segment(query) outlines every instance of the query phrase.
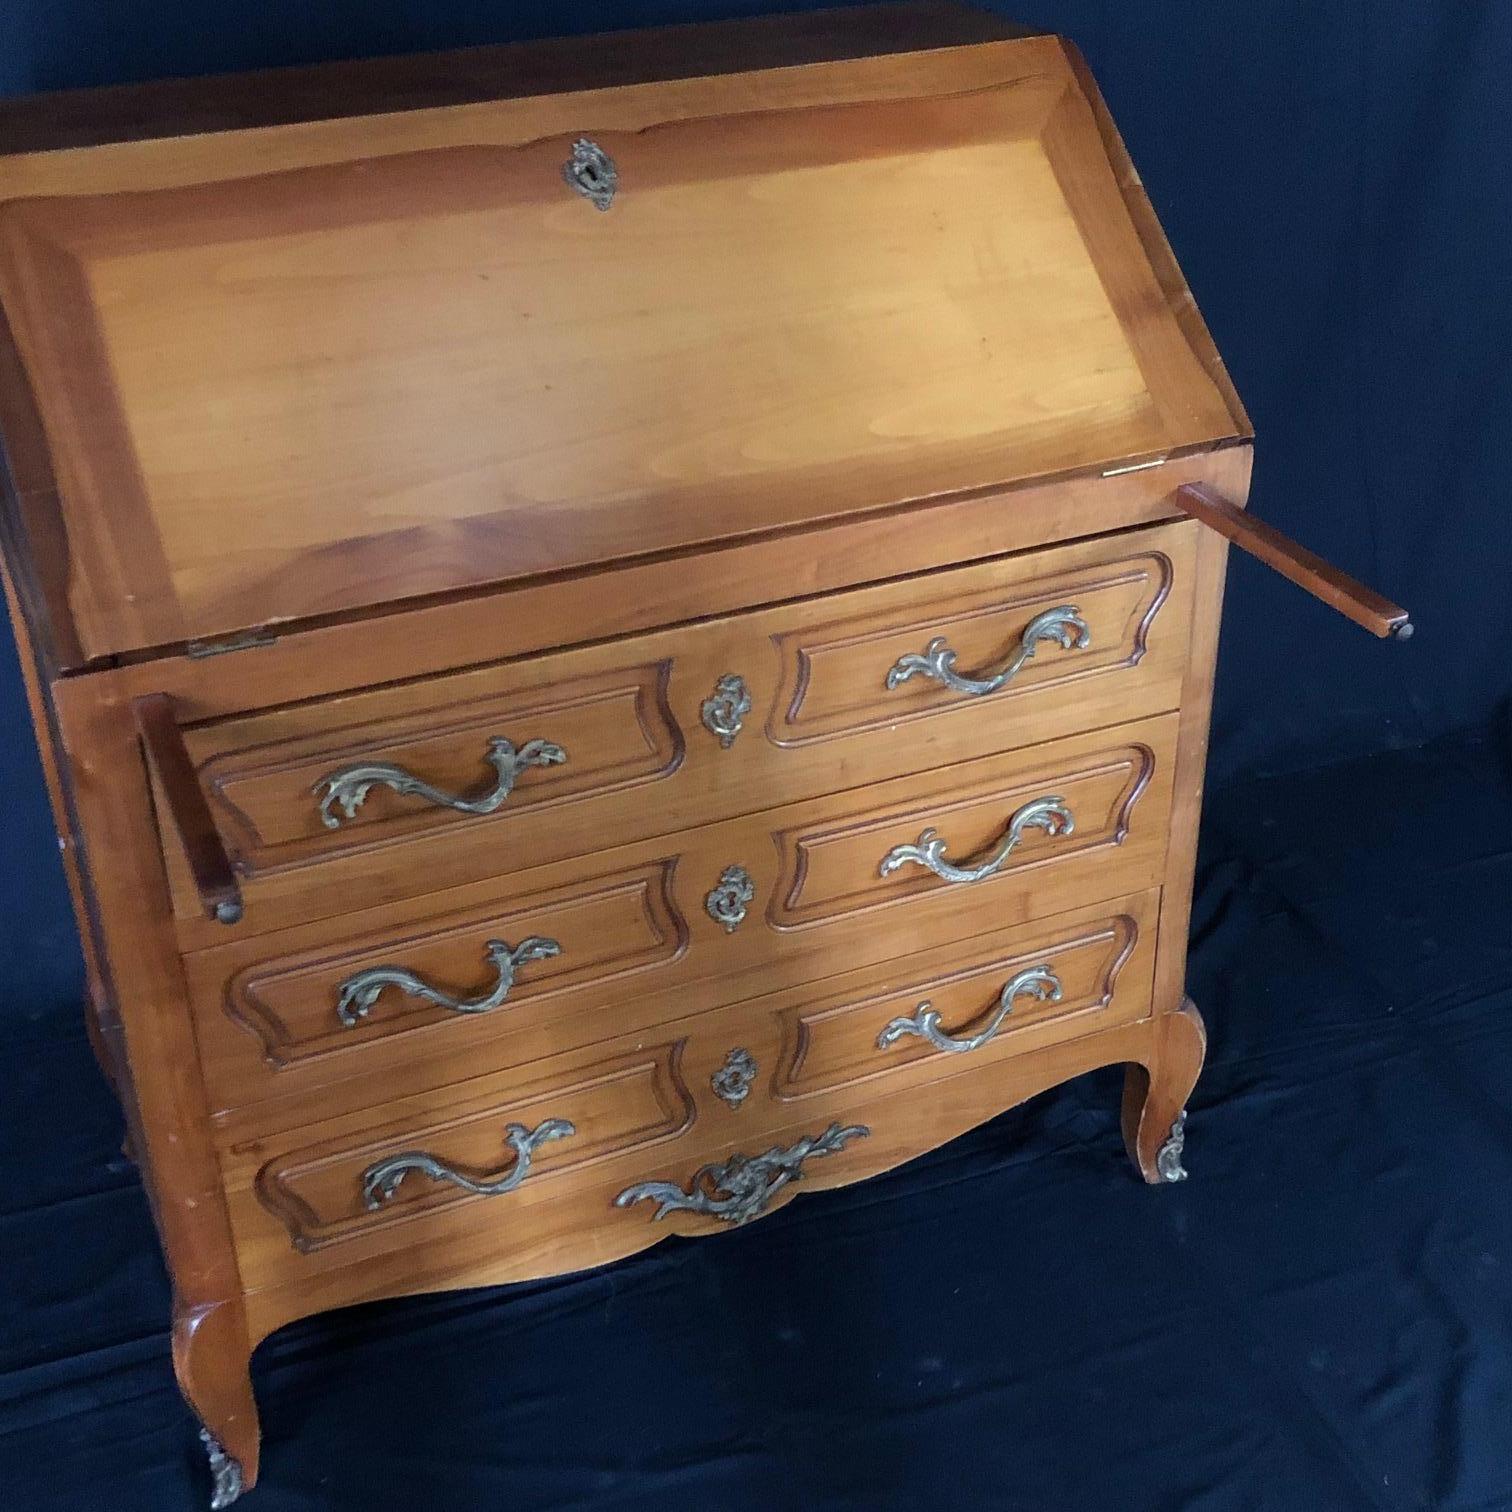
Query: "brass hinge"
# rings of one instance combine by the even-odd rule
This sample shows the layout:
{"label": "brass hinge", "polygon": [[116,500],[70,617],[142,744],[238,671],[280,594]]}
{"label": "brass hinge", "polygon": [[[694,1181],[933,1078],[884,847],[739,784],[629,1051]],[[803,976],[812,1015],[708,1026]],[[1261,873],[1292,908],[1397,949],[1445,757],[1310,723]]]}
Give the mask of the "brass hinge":
{"label": "brass hinge", "polygon": [[1166,456],[1160,456],[1152,459],[1135,463],[1117,466],[1104,470],[1100,476],[1107,478],[1155,468],[1164,465],[1168,459]]}
{"label": "brass hinge", "polygon": [[200,659],[274,645],[277,640],[276,636],[264,630],[251,630],[225,639],[192,641],[186,645],[186,655],[193,659]]}

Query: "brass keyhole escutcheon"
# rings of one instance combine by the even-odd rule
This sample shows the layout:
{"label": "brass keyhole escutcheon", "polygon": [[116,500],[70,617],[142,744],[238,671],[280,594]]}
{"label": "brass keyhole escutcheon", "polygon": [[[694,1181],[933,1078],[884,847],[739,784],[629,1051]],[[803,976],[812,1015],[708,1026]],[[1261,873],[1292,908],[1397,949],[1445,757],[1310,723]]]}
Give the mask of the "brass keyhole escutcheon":
{"label": "brass keyhole escutcheon", "polygon": [[574,143],[571,156],[563,168],[564,179],[575,191],[591,201],[599,211],[608,211],[618,188],[618,170],[609,155],[591,139],[581,138]]}

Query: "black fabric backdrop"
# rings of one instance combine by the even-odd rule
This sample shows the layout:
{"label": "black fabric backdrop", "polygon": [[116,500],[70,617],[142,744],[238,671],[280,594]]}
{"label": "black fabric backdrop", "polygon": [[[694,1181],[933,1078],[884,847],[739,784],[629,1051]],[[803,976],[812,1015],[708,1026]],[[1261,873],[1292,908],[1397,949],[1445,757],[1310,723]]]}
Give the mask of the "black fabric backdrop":
{"label": "black fabric backdrop", "polygon": [[[1512,808],[1506,440],[1512,431],[1508,86],[1512,9],[1500,0],[1224,3],[1220,0],[1033,0],[1011,13],[1077,39],[1097,74],[1260,434],[1253,508],[1409,604],[1420,634],[1404,647],[1381,647],[1242,558],[1231,573],[1191,978],[1214,1039],[1190,1126],[1190,1183],[1155,1192],[1134,1184],[1117,1146],[1117,1075],[1089,1076],[884,1179],[796,1204],[756,1227],[548,1284],[357,1309],[287,1329],[258,1353],[267,1455],[255,1506],[279,1509],[774,1509],[1203,1512],[1512,1510]],[[204,1485],[167,1361],[167,1288],[140,1190],[82,1034],[78,955],[13,658],[0,668],[0,1070],[0,1508],[165,1512],[202,1504]],[[0,91],[10,92],[760,11],[774,5],[401,3],[119,6],[106,0],[0,0]]]}

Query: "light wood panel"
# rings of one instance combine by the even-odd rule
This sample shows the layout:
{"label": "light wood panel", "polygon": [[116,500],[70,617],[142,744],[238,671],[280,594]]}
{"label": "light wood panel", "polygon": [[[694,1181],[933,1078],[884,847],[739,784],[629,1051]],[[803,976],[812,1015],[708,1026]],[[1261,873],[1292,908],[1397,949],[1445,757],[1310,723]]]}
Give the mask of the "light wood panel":
{"label": "light wood panel", "polygon": [[[784,995],[772,1008],[781,1026],[781,1046],[767,1087],[779,1102],[823,1107],[825,1098],[869,1084],[887,1088],[921,1084],[957,1066],[976,1066],[1147,1015],[1158,895],[1150,894],[981,937],[924,956],[912,955],[866,977],[856,974]],[[991,1032],[987,1042],[971,1050],[946,1050],[910,1032],[882,1045],[881,1033],[900,1020],[914,1020],[926,1008],[936,1015],[939,1032],[960,1043]],[[1054,981],[1042,997],[1031,991],[1013,997],[1000,1020],[1000,995],[1017,976],[1043,967]]]}
{"label": "light wood panel", "polygon": [[[221,1152],[242,1264],[253,1290],[410,1251],[444,1252],[486,1229],[500,1256],[532,1245],[536,1231],[563,1223],[562,1210],[602,1206],[637,1176],[685,1176],[734,1142],[756,1154],[802,1117],[815,1132],[880,1096],[987,1069],[1007,1073],[1016,1058],[1146,1017],[1158,895],[1149,892],[1019,931],[996,931],[886,964],[675,1021],[604,1044],[423,1094],[395,1087],[383,1102],[292,1130],[271,1132],[254,1125],[223,1132]],[[1060,1002],[1019,1001],[998,1036],[978,1051],[954,1055],[914,1041],[881,1048],[877,1036],[892,1018],[929,996],[953,1019],[985,1019],[1004,983],[1028,961],[1047,967],[1065,986]],[[540,1145],[520,1186],[501,1195],[475,1194],[417,1171],[404,1177],[392,1199],[368,1205],[363,1176],[374,1165],[400,1152],[424,1152],[476,1181],[496,1182],[511,1171],[515,1159],[501,1132],[513,1122],[531,1129],[550,1118],[567,1119],[576,1132]],[[733,1107],[716,1096],[712,1081],[736,1045],[747,1050],[757,1069],[745,1100]],[[605,1227],[644,1222],[644,1212],[621,1217],[612,1210],[598,1216]]]}
{"label": "light wood panel", "polygon": [[[445,1239],[384,1254],[359,1254],[360,1240],[313,1257],[300,1256],[289,1247],[287,1233],[267,1214],[258,1219],[259,1233],[243,1240],[245,1262],[271,1284],[252,1290],[247,1300],[256,1337],[312,1312],[378,1297],[503,1283],[606,1263],[678,1234],[709,1234],[728,1227],[717,1220],[678,1213],[660,1223],[653,1221],[651,1203],[618,1210],[612,1200],[628,1183],[656,1178],[686,1185],[700,1164],[736,1153],[753,1154],[824,1130],[828,1120],[862,1124],[871,1131],[834,1154],[807,1162],[802,1181],[775,1194],[770,1211],[798,1195],[852,1183],[886,1171],[1043,1090],[1097,1067],[1122,1063],[1148,1064],[1162,1090],[1163,1025],[1176,1014],[1107,1028],[1013,1056],[1001,1063],[961,1066],[930,1084],[924,1097],[915,1086],[805,1108],[804,1115],[758,1131],[735,1114],[723,1121],[718,1136],[699,1146],[692,1138],[665,1146],[656,1159],[633,1158],[603,1167],[598,1184],[543,1212],[545,1193],[531,1193],[529,1180],[499,1203],[516,1211],[472,1220],[464,1211],[426,1221],[445,1228]],[[319,1262],[329,1257],[350,1262],[328,1268]]]}
{"label": "light wood panel", "polygon": [[[486,1044],[495,1065],[513,1064],[601,1041],[623,1030],[833,974],[837,967],[889,959],[986,928],[1060,914],[1095,900],[1157,885],[1162,873],[1171,790],[1167,767],[1178,722],[1167,717],[951,768],[945,781],[931,774],[893,780],[431,895],[423,906],[394,904],[197,953],[187,957],[200,1055],[214,1106],[223,1110],[277,1098],[279,1107],[257,1115],[261,1126],[308,1122],[314,1107],[352,1106],[380,1094],[351,1078],[379,1076],[384,1095],[398,1083],[424,1087],[469,1074],[470,1057]],[[471,1016],[391,991],[358,1024],[344,1025],[338,1013],[341,984],[358,971],[393,964],[472,997],[494,979],[483,953],[491,938],[515,946],[532,935],[554,939],[562,954],[523,966],[503,1007]],[[962,858],[995,843],[1019,807],[1047,794],[1062,797],[1075,817],[1075,831],[1055,836],[1032,828],[995,877],[973,884],[950,884],[915,866],[881,877],[882,856],[936,825]],[[747,868],[753,892],[744,921],[729,932],[709,914],[705,901],[732,864]]]}
{"label": "light wood panel", "polygon": [[[264,116],[288,116],[272,131],[262,123],[217,119],[213,108],[195,107],[195,119],[136,129],[127,121],[111,131],[109,102],[101,109],[87,91],[68,91],[67,99],[84,119],[73,128],[99,138],[87,144],[40,139],[59,120],[58,96],[3,101],[6,114],[35,110],[42,125],[3,138],[15,155],[0,155],[0,198],[109,192],[218,181],[257,173],[444,146],[516,143],[580,127],[585,106],[596,105],[598,125],[633,131],[658,121],[701,117],[727,109],[797,108],[844,99],[895,99],[1002,83],[1063,54],[1063,43],[1054,38],[942,39],[931,45],[915,35],[901,50],[871,46],[863,34],[890,31],[888,4],[853,8],[835,59],[801,57],[803,14],[771,18],[785,34],[778,46],[742,55],[740,41],[731,43],[731,56],[701,68],[698,55],[711,52],[667,27],[662,49],[679,63],[642,76],[603,77],[605,69],[622,68],[647,33],[547,39],[541,49],[574,52],[575,66],[559,67],[555,79],[537,78],[536,48],[528,43],[468,99],[354,100],[348,110],[340,72],[325,66],[299,72],[312,105],[298,112],[280,87],[288,75],[270,80],[257,106]],[[454,55],[434,54],[443,90],[454,89],[461,75],[449,65]],[[173,81],[213,89],[227,80]],[[582,64],[596,50],[602,60],[597,71]],[[258,75],[236,76],[258,89]],[[384,60],[369,60],[360,67],[381,67]]]}
{"label": "light wood panel", "polygon": [[[251,1184],[256,1203],[285,1227],[291,1246],[304,1256],[356,1236],[382,1235],[428,1214],[471,1203],[481,1196],[418,1173],[404,1177],[394,1199],[383,1201],[364,1191],[364,1173],[380,1160],[415,1149],[482,1182],[499,1182],[515,1163],[501,1134],[513,1122],[533,1131],[548,1120],[561,1120],[572,1129],[529,1156],[532,1188],[560,1177],[576,1177],[618,1154],[652,1159],[647,1150],[690,1129],[695,1105],[678,1069],[682,1043],[676,1039],[648,1047],[613,1049],[570,1071],[540,1065],[525,1077],[472,1079],[441,1108],[435,1099],[387,1098],[379,1127],[364,1127],[357,1137],[338,1124],[310,1130],[296,1152],[273,1155],[259,1166]],[[257,1141],[244,1141],[229,1151],[235,1170],[265,1153]],[[230,1177],[234,1213],[241,1208],[243,1195],[236,1175]]]}
{"label": "light wood panel", "polygon": [[[483,842],[496,861],[503,845],[524,865],[572,854],[588,837],[562,827],[561,809],[585,805],[599,844],[616,837],[626,791],[666,784],[684,768],[688,733],[668,705],[667,684],[674,663],[663,646],[629,646],[572,657],[546,657],[527,667],[513,666],[297,707],[192,732],[188,743],[240,871],[251,877],[438,833],[453,850],[468,830],[494,819]],[[350,787],[332,792],[331,774],[366,764],[398,765],[443,793],[465,800],[498,787],[502,774],[488,759],[494,742],[508,739],[514,756],[541,740],[563,752],[509,771],[510,790],[500,811],[472,816],[378,782],[358,800]],[[535,824],[536,835],[517,835],[514,819],[544,806],[556,822]],[[424,857],[411,857],[417,891],[434,888],[435,875],[423,872]],[[337,906],[349,909],[353,898],[343,894]]]}
{"label": "light wood panel", "polygon": [[230,1236],[225,1199],[211,1141],[210,1116],[189,1013],[183,967],[174,943],[170,904],[132,706],[96,686],[80,702],[58,707],[59,749],[70,754],[62,776],[72,835],[83,863],[81,929],[92,942],[91,965],[100,975],[118,1020],[107,1024],[107,1037],[123,1050],[121,1092],[132,1151],[142,1173],[159,1235],[170,1261],[173,1296],[173,1355],[178,1384],[200,1420],[239,1462],[246,1485],[256,1479],[260,1442],[258,1416],[247,1368],[250,1348],[242,1285]]}
{"label": "light wood panel", "polygon": [[76,562],[71,603],[86,652],[131,649],[773,528],[1229,436],[1232,417],[1162,300],[1103,154],[1095,123],[1063,62],[1005,87],[918,101],[734,114],[598,135],[619,164],[622,190],[602,216],[560,181],[571,140],[555,136],[514,148],[456,148],[140,194],[18,201],[0,207],[0,289],[42,404]]}
{"label": "light wood panel", "polygon": [[[582,853],[831,790],[837,768],[851,785],[1022,746],[1176,706],[1189,630],[1190,525],[1021,556],[595,648],[271,710],[189,729],[185,734],[249,901],[239,933],[251,933]],[[396,762],[444,791],[464,796],[488,790],[498,778],[483,758],[494,738],[552,741],[566,753],[565,763],[522,770],[507,800],[492,814],[474,817],[375,786],[353,820],[328,827],[321,816],[320,779],[352,763]],[[998,693],[976,698],[921,676],[889,688],[888,670],[941,634],[959,651],[962,672],[1007,662],[1034,617],[1057,606],[1076,609],[1088,631],[1085,646],[1038,642],[1033,658]],[[169,828],[165,829],[186,944],[215,946],[228,938],[224,926],[205,927],[203,904]],[[702,722],[703,707],[730,673],[741,675],[752,706],[728,749]]]}
{"label": "light wood panel", "polygon": [[[1156,1011],[1175,1013],[1186,1003],[1186,974],[1191,914],[1217,658],[1229,548],[1226,540],[1210,531],[1197,540],[1193,573],[1195,604],[1175,756],[1175,784],[1154,989]],[[1236,458],[1235,497],[1243,501],[1248,495],[1250,457]],[[1125,1103],[1144,1106],[1143,1094],[1131,1096]],[[1150,1154],[1146,1129],[1145,1168],[1149,1168]]]}

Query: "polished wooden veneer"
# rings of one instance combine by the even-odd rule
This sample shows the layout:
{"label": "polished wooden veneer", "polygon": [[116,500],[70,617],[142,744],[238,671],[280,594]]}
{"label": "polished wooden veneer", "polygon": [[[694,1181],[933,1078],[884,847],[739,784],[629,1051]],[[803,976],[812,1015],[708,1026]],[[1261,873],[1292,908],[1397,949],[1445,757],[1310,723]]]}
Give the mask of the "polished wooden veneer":
{"label": "polished wooden veneer", "polygon": [[[199,1048],[212,1107],[327,1088],[325,1099],[374,1094],[335,1085],[373,1070],[456,1077],[456,1054],[498,1042],[522,1061],[609,1035],[622,1024],[645,1024],[762,984],[825,976],[836,958],[852,963],[897,956],[998,923],[1059,913],[1083,902],[1157,884],[1165,872],[1175,717],[951,767],[949,797],[941,798],[936,774],[900,778],[430,895],[419,910],[408,901],[308,925],[190,954],[184,959]],[[558,953],[523,964],[498,1013],[463,1014],[390,990],[355,1024],[342,1022],[340,985],[362,970],[395,963],[463,996],[480,994],[498,974],[484,956],[488,940],[514,945],[537,936],[554,942]],[[1061,798],[1075,823],[1070,834],[1030,828],[995,876],[963,892],[916,864],[880,876],[882,858],[936,827],[964,857],[992,848],[1019,809],[1047,796]],[[730,931],[709,914],[707,901],[730,862],[743,862],[753,885],[745,917]]]}
{"label": "polished wooden veneer", "polygon": [[[246,903],[243,930],[256,931],[331,909],[347,912],[407,884],[416,894],[497,871],[501,845],[540,864],[663,829],[667,812],[696,823],[829,790],[838,763],[859,783],[1037,742],[1178,705],[1189,625],[1195,527],[1180,524],[990,562],[608,644],[318,700],[185,727],[185,741],[239,874]],[[486,816],[457,814],[377,786],[349,822],[324,823],[317,790],[325,775],[355,760],[395,761],[444,790],[464,794],[490,786],[487,745],[494,736],[551,741],[566,759],[521,771],[507,805]],[[965,671],[988,665],[1041,614],[1062,606],[1076,608],[1086,628],[1083,645],[1044,640],[996,700],[972,706],[924,676],[886,685],[896,661],[944,636]],[[708,728],[703,711],[724,675],[739,675],[751,706],[726,744]],[[193,925],[205,912],[190,877],[177,869],[177,907],[190,949],[205,938]],[[303,869],[320,861],[323,887],[312,891]],[[402,861],[388,848],[411,841]],[[913,726],[896,740],[879,732]]]}
{"label": "polished wooden veneer", "polygon": [[[507,147],[441,146],[178,187],[0,201],[0,288],[46,427],[73,563],[68,602],[86,655],[223,634],[259,620],[309,616],[701,542],[715,513],[723,536],[743,535],[1000,482],[1005,448],[1019,477],[1211,443],[1234,433],[1233,411],[1163,299],[1098,142],[1096,120],[1054,40],[1030,38],[1002,50],[1002,84],[919,95],[906,107],[863,99],[731,110],[618,130],[595,105],[590,126],[635,186],[611,221],[561,196],[561,141],[553,132]],[[318,426],[287,382],[290,353],[315,352],[330,407]],[[996,255],[996,237],[1023,223],[1036,228],[1012,259]],[[205,499],[242,499],[205,530]],[[828,312],[847,305],[858,313],[842,341]],[[697,393],[698,403],[647,403],[648,396]]]}
{"label": "polished wooden veneer", "polygon": [[90,1034],[122,1103],[174,1281],[174,1370],[208,1437],[218,1507],[256,1482],[260,1439],[248,1359],[269,1331],[327,1306],[571,1271],[760,1216],[794,1194],[877,1175],[1071,1075],[1125,1064],[1124,1140],[1147,1182],[1180,1179],[1184,1112],[1206,1042],[1182,979],[1227,542],[1251,549],[1380,635],[1405,634],[1405,613],[1246,517],[1250,427],[1089,74],[1069,46],[955,7],[908,4],[0,106],[0,418],[6,587],[91,978]]}
{"label": "polished wooden veneer", "polygon": [[[791,1130],[823,1129],[835,1121],[867,1123],[882,1098],[964,1073],[955,1056],[917,1041],[879,1048],[878,1033],[926,996],[954,1021],[985,1018],[999,989],[1028,962],[1047,964],[1064,986],[1058,1002],[1016,1001],[1011,1029],[970,1063],[971,1073],[1148,1014],[1155,899],[1147,894],[1104,914],[1078,913],[1054,926],[975,942],[967,952],[918,960],[837,978],[817,1003],[812,988],[759,998],[730,1009],[675,1020],[654,1032],[536,1063],[526,1074],[476,1076],[449,1102],[392,1091],[375,1119],[373,1108],[273,1135],[223,1130],[222,1159],[243,1268],[254,1290],[328,1270],[361,1290],[363,1270],[380,1256],[421,1243],[442,1254],[482,1226],[500,1254],[534,1245],[528,1211],[573,1230],[637,1180],[684,1173],[735,1148],[765,1148]],[[497,1179],[511,1168],[502,1132],[513,1122],[532,1127],[549,1118],[568,1118],[577,1131],[541,1146],[527,1179],[510,1196],[513,1217],[502,1228],[487,1196],[405,1181],[392,1200],[372,1209],[363,1202],[363,1172],[388,1154],[421,1147],[482,1178]],[[748,1048],[772,1097],[757,1089],[736,1109],[693,1091],[705,1091],[736,1041]],[[643,1215],[614,1208],[616,1226],[641,1227]],[[583,1241],[574,1233],[561,1239],[565,1261]]]}

